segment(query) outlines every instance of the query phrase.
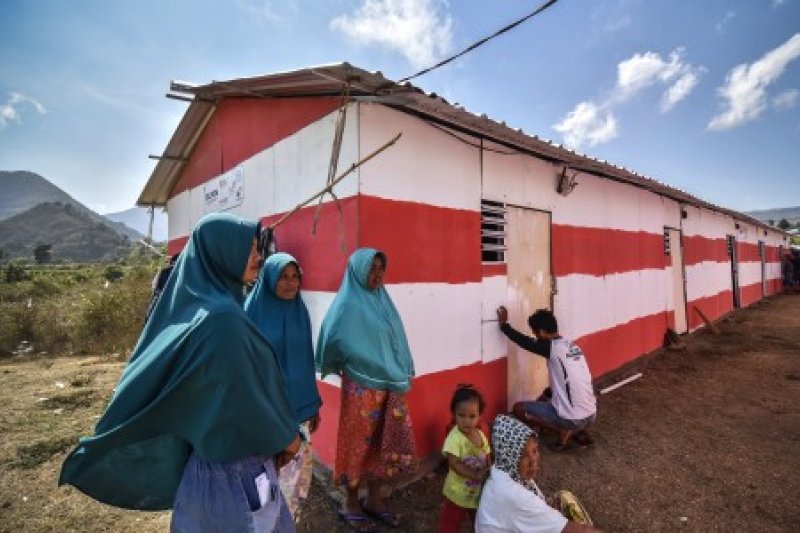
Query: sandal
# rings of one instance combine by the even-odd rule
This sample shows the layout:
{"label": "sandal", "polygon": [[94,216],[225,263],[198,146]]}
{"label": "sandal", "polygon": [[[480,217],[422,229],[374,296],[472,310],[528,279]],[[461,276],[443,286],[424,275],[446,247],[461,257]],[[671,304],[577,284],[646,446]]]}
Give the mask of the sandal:
{"label": "sandal", "polygon": [[400,515],[387,509],[381,512],[373,511],[366,506],[366,500],[361,501],[362,508],[365,514],[391,528],[396,528],[400,526],[401,522]]}
{"label": "sandal", "polygon": [[364,513],[352,512],[347,512],[343,509],[339,508],[338,513],[339,517],[348,524],[348,525],[353,531],[360,532],[372,532],[377,530],[377,524],[369,517]]}

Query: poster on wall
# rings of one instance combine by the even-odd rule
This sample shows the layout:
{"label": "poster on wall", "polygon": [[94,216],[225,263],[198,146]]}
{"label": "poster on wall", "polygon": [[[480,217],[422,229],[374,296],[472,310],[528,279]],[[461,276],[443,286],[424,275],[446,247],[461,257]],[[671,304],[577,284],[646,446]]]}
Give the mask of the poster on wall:
{"label": "poster on wall", "polygon": [[240,205],[243,201],[244,193],[244,170],[242,165],[240,165],[218,177],[208,182],[204,186],[204,213],[210,213],[224,211]]}

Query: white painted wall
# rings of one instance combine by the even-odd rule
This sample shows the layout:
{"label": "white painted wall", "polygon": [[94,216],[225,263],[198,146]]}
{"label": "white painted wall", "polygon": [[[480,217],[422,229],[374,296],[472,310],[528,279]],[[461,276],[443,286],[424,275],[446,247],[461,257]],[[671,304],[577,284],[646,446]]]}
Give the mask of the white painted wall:
{"label": "white painted wall", "polygon": [[[229,210],[245,218],[257,218],[290,210],[326,185],[336,119],[338,111],[334,111],[241,163],[244,170],[244,199],[241,205]],[[189,234],[194,225],[204,213],[203,185],[180,193],[168,202],[169,222],[169,238],[172,239]],[[359,157],[357,104],[351,104],[348,109],[347,120],[343,136],[337,174],[357,162]],[[358,169],[334,189],[340,199],[355,195],[358,191]]]}
{"label": "white painted wall", "polygon": [[396,144],[362,167],[360,175],[360,192],[364,194],[389,199],[415,202],[443,207],[476,211],[480,209],[480,179],[479,150],[454,138],[416,117],[377,104],[360,104],[361,154],[365,156],[399,133],[403,135]]}

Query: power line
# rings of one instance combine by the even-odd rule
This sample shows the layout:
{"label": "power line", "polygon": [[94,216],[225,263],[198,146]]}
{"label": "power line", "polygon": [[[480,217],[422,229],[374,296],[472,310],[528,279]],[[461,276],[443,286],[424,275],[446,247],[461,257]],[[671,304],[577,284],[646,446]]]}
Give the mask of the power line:
{"label": "power line", "polygon": [[509,24],[492,34],[474,43],[458,53],[414,74],[399,80],[398,83],[402,83],[423,75],[449,63],[454,60],[462,56],[480,46],[492,39],[510,30],[542,12],[557,2],[559,0],[550,0],[529,14]]}

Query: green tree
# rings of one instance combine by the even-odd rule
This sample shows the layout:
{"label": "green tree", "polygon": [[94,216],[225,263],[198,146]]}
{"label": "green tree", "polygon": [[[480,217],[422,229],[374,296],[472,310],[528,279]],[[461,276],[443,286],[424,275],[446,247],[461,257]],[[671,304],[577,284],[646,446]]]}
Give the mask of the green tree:
{"label": "green tree", "polygon": [[787,219],[783,218],[778,223],[778,228],[783,229],[781,230],[786,230],[790,228],[790,224]]}
{"label": "green tree", "polygon": [[0,249],[0,263],[1,265],[5,257],[5,251],[1,246]]}
{"label": "green tree", "polygon": [[34,255],[34,259],[37,264],[42,264],[51,262],[52,258],[52,244],[38,244],[34,249],[33,253]]}

